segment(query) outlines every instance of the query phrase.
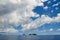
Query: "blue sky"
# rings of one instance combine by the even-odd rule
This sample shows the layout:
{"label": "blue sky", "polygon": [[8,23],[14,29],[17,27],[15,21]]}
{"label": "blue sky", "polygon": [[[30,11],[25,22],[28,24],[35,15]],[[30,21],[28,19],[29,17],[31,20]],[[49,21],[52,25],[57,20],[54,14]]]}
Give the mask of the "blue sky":
{"label": "blue sky", "polygon": [[[52,18],[57,16],[58,13],[60,13],[60,4],[57,6],[52,7],[54,6],[52,5],[59,3],[60,1],[60,0],[55,0],[57,1],[51,0],[47,0],[49,1],[44,2],[44,6],[36,6],[32,11],[40,15],[40,16],[44,14],[45,15],[47,15]],[[36,33],[39,34],[42,33],[40,34],[47,33],[47,34],[52,33],[53,34],[57,32],[57,33],[59,33],[55,30],[60,29],[60,22],[54,22],[56,23],[51,23],[42,25],[42,27],[38,27],[38,29],[39,31],[46,30],[46,32],[38,32]],[[39,17],[31,17],[33,21],[37,19]],[[52,27],[53,31],[54,32],[49,32],[49,31]],[[33,32],[30,31],[26,33],[28,33],[30,32],[31,33],[35,33],[37,32],[32,31]],[[49,8],[45,9],[44,8],[42,8],[47,6]],[[49,2],[51,3],[48,3]],[[57,8],[57,9],[56,10],[56,8]],[[51,11],[52,11],[52,12],[51,13]]]}
{"label": "blue sky", "polygon": [[[44,14],[49,16],[50,17],[56,17],[59,12],[60,14],[60,5],[56,6],[52,6],[55,4],[59,3],[60,1],[60,0],[56,0],[54,3],[54,0],[49,0],[46,2],[44,2],[44,6],[40,6],[42,7],[38,6],[32,10],[38,14],[43,15]],[[49,8],[45,9],[44,8],[42,8],[47,6]],[[53,12],[50,11],[54,10],[53,11]],[[48,3],[49,2],[51,3]],[[56,10],[56,8],[57,8],[57,9]]]}
{"label": "blue sky", "polygon": [[[60,3],[58,6],[54,6],[53,8],[53,5],[60,2],[60,0],[56,0],[54,3],[54,0],[49,0],[46,2],[44,2],[44,7],[47,6],[48,8],[49,9],[44,9],[42,5],[41,7],[39,6],[35,7],[33,10],[33,12],[38,13],[36,14],[43,15],[44,14],[50,16],[48,17],[52,17],[52,18],[57,16],[58,13],[60,13]],[[60,22],[56,23],[54,23],[42,25],[45,26],[43,27],[47,26],[47,30],[50,26],[53,27],[53,29],[60,28]],[[47,2],[51,1],[50,2],[50,3]],[[53,11],[53,12],[50,11],[54,10]],[[59,9],[56,9],[57,8]]]}
{"label": "blue sky", "polygon": [[[51,0],[47,0],[49,1],[44,2],[44,6],[36,6],[32,11],[40,15],[40,16],[44,14],[45,15],[47,15],[52,18],[57,16],[58,13],[60,13],[60,4],[57,6],[52,7],[54,6],[52,5],[59,3],[60,1],[60,0],[55,0],[57,1]],[[48,30],[52,28],[53,30],[53,32],[50,32],[51,33],[53,33],[51,34],[58,32],[55,30],[60,29],[60,22],[54,22],[56,23],[51,23],[42,25],[42,27],[38,27],[38,29],[39,31],[44,30],[48,31],[47,32],[45,32],[49,34],[48,32],[50,31]],[[31,19],[35,20],[38,19],[34,17]],[[49,8],[45,9],[44,8],[42,8],[47,6]],[[40,32],[37,33],[40,34]],[[49,2],[49,3],[48,4],[48,2]],[[52,12],[51,13],[51,11],[52,11]]]}
{"label": "blue sky", "polygon": [[4,0],[6,1],[3,0],[1,1],[0,2],[0,32],[7,32],[20,33],[25,34],[34,33],[43,35],[44,34],[60,34],[60,0],[22,0],[24,1],[20,0]]}

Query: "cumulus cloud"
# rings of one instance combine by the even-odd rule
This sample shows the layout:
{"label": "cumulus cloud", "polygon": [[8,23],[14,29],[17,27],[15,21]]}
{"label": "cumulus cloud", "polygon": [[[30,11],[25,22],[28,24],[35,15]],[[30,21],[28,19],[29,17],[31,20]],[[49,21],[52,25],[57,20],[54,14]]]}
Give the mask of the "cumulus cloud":
{"label": "cumulus cloud", "polygon": [[[17,30],[13,28],[18,25],[19,25],[23,26],[22,27],[21,31],[24,31],[33,29],[37,29],[37,28],[42,26],[43,25],[47,23],[56,22],[60,22],[60,14],[57,15],[57,17],[51,18],[50,17],[46,15],[42,15],[41,17],[38,16],[40,15],[35,13],[31,10],[35,8],[33,7],[40,6],[44,6],[43,2],[48,1],[46,0],[0,0],[0,31],[1,31],[14,32],[12,31],[16,32]],[[32,21],[33,20],[29,17],[38,17],[36,20]],[[11,27],[12,25],[12,29]],[[46,6],[46,8],[47,8],[47,7]]]}
{"label": "cumulus cloud", "polygon": [[29,18],[32,17],[38,17],[39,15],[33,12],[32,11],[33,8],[37,6],[44,6],[43,3],[44,2],[48,0],[38,0],[40,1],[36,0],[0,0],[0,26],[1,30],[0,31],[3,29],[4,29],[3,32],[7,27],[8,29],[12,26],[13,27],[15,27],[11,25],[16,25],[14,26],[19,25],[23,25],[31,23],[33,21]]}
{"label": "cumulus cloud", "polygon": [[[43,15],[34,21],[31,22],[31,23],[24,25],[23,24],[23,28],[22,31],[34,29],[38,29],[36,28],[40,27],[45,24],[48,23],[60,22],[60,13],[56,16],[58,17],[50,18],[49,16]],[[51,31],[53,31],[53,29],[48,30]]]}
{"label": "cumulus cloud", "polygon": [[53,18],[54,19],[53,22],[60,22],[60,12],[59,14],[58,12],[57,17]]}
{"label": "cumulus cloud", "polygon": [[28,30],[35,29],[42,26],[43,25],[47,23],[49,23],[53,20],[51,18],[45,15],[43,15],[37,19],[36,20],[31,22],[31,23],[24,25],[23,26],[23,30],[22,28],[23,31]]}
{"label": "cumulus cloud", "polygon": [[17,32],[19,31],[13,28],[8,28],[4,31],[7,32]]}

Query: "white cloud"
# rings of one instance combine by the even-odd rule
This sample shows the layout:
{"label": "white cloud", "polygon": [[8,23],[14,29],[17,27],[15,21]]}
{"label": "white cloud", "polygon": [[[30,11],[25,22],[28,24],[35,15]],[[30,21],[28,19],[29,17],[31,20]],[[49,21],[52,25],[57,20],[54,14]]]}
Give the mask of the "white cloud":
{"label": "white cloud", "polygon": [[42,15],[40,19],[40,17],[34,21],[31,22],[31,23],[24,25],[23,24],[23,28],[22,31],[34,29],[38,29],[37,28],[42,26],[43,25],[47,23],[49,23],[53,20],[49,17],[44,15]]}
{"label": "white cloud", "polygon": [[39,31],[41,32],[46,32],[45,28],[44,30]]}
{"label": "white cloud", "polygon": [[[60,13],[58,13],[57,17],[51,18],[49,16],[43,15],[34,21],[31,22],[31,23],[24,25],[23,26],[22,32],[23,31],[29,30],[36,29],[39,27],[40,27],[45,24],[48,23],[60,22]],[[51,31],[53,31],[53,29],[48,30]]]}
{"label": "white cloud", "polygon": [[57,3],[51,6],[54,6],[52,7],[60,5],[60,2]]}
{"label": "white cloud", "polygon": [[[4,30],[3,31],[7,28],[10,30],[9,28],[13,25],[15,25],[15,26],[18,25],[23,25],[28,24],[34,22],[29,18],[32,17],[39,17],[39,15],[33,12],[32,13],[32,9],[34,9],[34,7],[38,6],[36,5],[40,6],[44,6],[43,3],[44,2],[47,0],[39,0],[41,2],[38,2],[38,0],[4,0],[0,0],[0,9],[1,7],[0,12],[0,26],[3,30],[4,27]],[[11,30],[12,30],[12,29],[11,28]],[[0,29],[0,31],[1,31],[1,30]],[[14,27],[14,26],[13,26],[13,27]],[[3,28],[2,28],[2,27],[3,27]]]}
{"label": "white cloud", "polygon": [[60,29],[55,30],[59,32],[60,32]]}
{"label": "white cloud", "polygon": [[44,9],[48,9],[48,6],[45,6]]}
{"label": "white cloud", "polygon": [[13,28],[8,28],[8,30],[7,28],[5,32],[17,32],[19,31]]}
{"label": "white cloud", "polygon": [[60,13],[59,13],[56,15],[58,16],[53,18],[53,22],[60,22]]}
{"label": "white cloud", "polygon": [[52,2],[50,1],[46,2],[49,4]]}
{"label": "white cloud", "polygon": [[55,2],[57,0],[52,0]]}
{"label": "white cloud", "polygon": [[53,30],[53,28],[50,28],[49,31],[52,32]]}
{"label": "white cloud", "polygon": [[49,0],[40,0],[43,2],[47,1]]}
{"label": "white cloud", "polygon": [[51,13],[55,12],[53,11],[55,10],[51,10]]}
{"label": "white cloud", "polygon": [[10,0],[8,1],[14,4],[21,3],[21,0]]}
{"label": "white cloud", "polygon": [[[9,28],[7,29],[8,30],[8,32],[15,32],[16,30],[14,28],[11,28],[11,26],[14,27],[13,25],[17,26],[17,25],[21,25],[22,26],[22,29],[20,30],[25,31],[25,30],[37,29],[38,27],[41,27],[43,25],[47,23],[51,23],[51,22],[60,22],[60,14],[59,13],[57,17],[51,18],[49,16],[43,15],[40,18],[38,14],[36,14],[36,13],[32,12],[32,9],[34,9],[34,7],[36,7],[38,5],[38,6],[44,6],[43,2],[45,2],[46,0],[19,0],[20,2],[19,2],[15,0],[16,1],[12,0],[12,2],[10,0],[8,1],[8,0],[5,0],[5,1],[4,0],[2,2],[0,1],[1,3],[0,3],[0,6],[3,5],[2,9],[0,9],[1,13],[0,13],[0,28],[1,30],[0,31],[5,31],[6,30],[6,28]],[[30,19],[30,17],[39,17],[39,18],[36,19],[35,21],[32,21],[32,19]],[[6,7],[3,9],[4,6]],[[13,10],[11,11],[11,10]],[[5,12],[7,12],[5,13]],[[3,2],[4,1],[4,2]],[[14,1],[14,2],[13,2]],[[5,3],[5,4],[4,3]],[[4,5],[3,5],[4,4]],[[8,4],[8,5],[7,4]],[[3,12],[4,12],[4,13]],[[3,14],[2,13],[3,13]],[[4,29],[4,30],[3,30]],[[14,30],[15,30],[15,31]]]}

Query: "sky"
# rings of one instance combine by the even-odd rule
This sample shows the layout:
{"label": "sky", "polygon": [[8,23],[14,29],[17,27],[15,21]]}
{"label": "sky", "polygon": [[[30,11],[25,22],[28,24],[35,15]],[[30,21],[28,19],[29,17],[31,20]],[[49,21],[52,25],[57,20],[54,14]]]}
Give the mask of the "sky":
{"label": "sky", "polygon": [[34,34],[32,33],[42,35],[47,34],[52,35],[53,34],[58,35],[56,34],[60,35],[60,0],[0,0],[0,32],[13,33],[27,34],[31,34],[29,33]]}

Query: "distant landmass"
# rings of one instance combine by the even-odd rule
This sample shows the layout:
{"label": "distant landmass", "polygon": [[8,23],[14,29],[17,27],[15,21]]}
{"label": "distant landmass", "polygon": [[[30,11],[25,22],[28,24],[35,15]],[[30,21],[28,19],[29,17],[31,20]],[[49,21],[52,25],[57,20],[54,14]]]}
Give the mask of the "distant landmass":
{"label": "distant landmass", "polygon": [[[30,36],[31,35],[36,35],[38,34],[26,34],[28,35]],[[25,34],[23,34],[23,35],[27,35]]]}

